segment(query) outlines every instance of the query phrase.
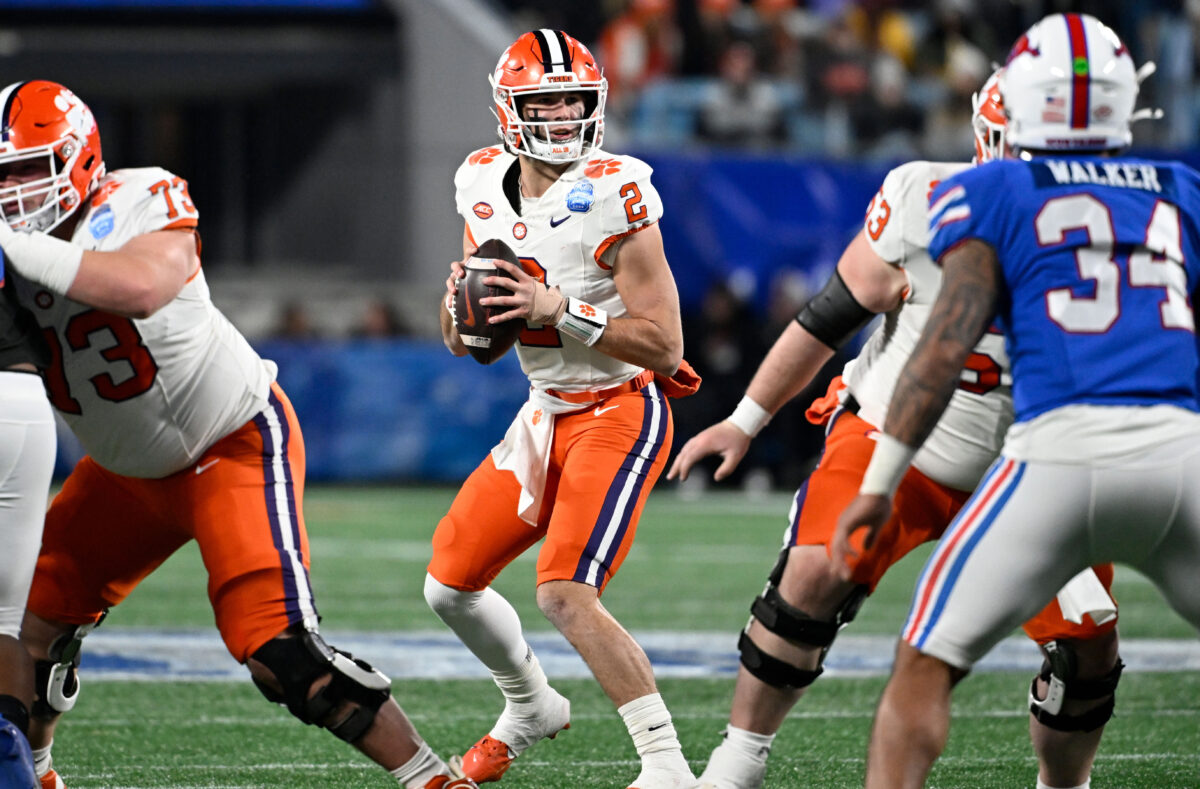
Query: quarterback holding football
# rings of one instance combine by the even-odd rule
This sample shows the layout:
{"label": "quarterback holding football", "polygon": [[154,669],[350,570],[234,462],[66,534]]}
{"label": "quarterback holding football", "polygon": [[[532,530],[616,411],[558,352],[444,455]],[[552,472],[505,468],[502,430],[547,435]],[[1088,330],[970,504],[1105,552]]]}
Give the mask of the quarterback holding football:
{"label": "quarterback holding football", "polygon": [[696,785],[644,651],[600,603],[600,596],[631,548],[641,510],[669,455],[673,431],[668,397],[692,393],[700,381],[685,362],[677,291],[657,224],[663,209],[645,162],[601,150],[607,82],[588,48],[562,31],[545,29],[524,33],[503,53],[490,79],[501,144],[471,152],[455,175],[457,212],[465,219],[461,261],[452,262],[440,311],[444,343],[457,357],[469,353],[451,312],[466,262],[484,239],[502,239],[516,254],[519,265],[498,258],[494,264],[513,277],[489,276],[482,281],[504,292],[479,299],[491,322],[524,321],[515,350],[531,385],[530,395],[503,439],[469,477],[436,530],[424,595],[432,608],[490,670],[506,701],[497,723],[463,756],[462,770],[478,782],[498,780],[523,750],[569,726],[569,701],[552,689],[525,639],[515,609],[489,585],[508,563],[539,541],[536,599],[540,609],[581,655],[624,720],[641,761],[641,772],[631,785],[640,789],[675,789]]}

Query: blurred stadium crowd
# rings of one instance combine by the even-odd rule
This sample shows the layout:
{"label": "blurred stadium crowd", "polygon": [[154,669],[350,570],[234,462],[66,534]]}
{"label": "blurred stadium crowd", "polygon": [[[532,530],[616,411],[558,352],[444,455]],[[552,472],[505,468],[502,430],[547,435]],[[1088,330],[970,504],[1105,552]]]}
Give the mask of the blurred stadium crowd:
{"label": "blurred stadium crowd", "polygon": [[1156,61],[1159,72],[1143,87],[1143,102],[1166,109],[1166,121],[1139,129],[1138,145],[1175,148],[1197,143],[1196,28],[1200,21],[1200,3],[1195,0],[1084,0],[932,0],[606,0],[594,3],[563,3],[552,0],[507,0],[518,28],[560,27],[588,42],[603,65],[610,85],[609,112],[629,138],[621,142],[643,148],[701,144],[787,150],[799,154],[888,160],[921,157],[963,159],[971,157],[970,98],[1023,30],[1047,13],[1072,10],[1093,14],[1113,27],[1133,51],[1135,62]]}

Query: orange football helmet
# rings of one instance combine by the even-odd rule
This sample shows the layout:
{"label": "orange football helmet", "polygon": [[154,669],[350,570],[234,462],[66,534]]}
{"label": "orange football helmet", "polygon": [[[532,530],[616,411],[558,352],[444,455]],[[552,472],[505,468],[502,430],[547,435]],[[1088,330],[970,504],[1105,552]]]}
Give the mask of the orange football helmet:
{"label": "orange football helmet", "polygon": [[972,125],[975,138],[975,163],[981,163],[1005,157],[1005,144],[1006,118],[1003,101],[999,89],[999,83],[1003,70],[998,68],[987,80],[979,91],[972,95]]}
{"label": "orange football helmet", "polygon": [[[604,110],[607,93],[607,81],[589,50],[577,40],[563,32],[550,29],[542,29],[522,34],[502,55],[489,81],[492,87],[501,140],[508,151],[549,162],[570,162],[586,157],[602,143]],[[534,94],[566,92],[582,94],[584,101],[584,113],[582,119],[567,121],[526,121],[521,112],[521,101]],[[566,140],[552,140],[548,128],[578,124],[578,133]]]}
{"label": "orange football helmet", "polygon": [[82,203],[105,173],[98,128],[91,110],[67,88],[55,82],[38,80],[14,83],[0,90],[0,185],[10,168],[19,163],[43,162],[45,176],[14,185],[0,186],[0,217],[14,229],[48,231],[65,221]]}

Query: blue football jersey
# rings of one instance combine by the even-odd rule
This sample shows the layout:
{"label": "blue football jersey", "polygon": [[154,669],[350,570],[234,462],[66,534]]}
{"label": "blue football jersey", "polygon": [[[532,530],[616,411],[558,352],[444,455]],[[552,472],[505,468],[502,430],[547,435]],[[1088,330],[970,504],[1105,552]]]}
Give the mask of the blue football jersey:
{"label": "blue football jersey", "polygon": [[930,255],[936,260],[957,244],[973,238],[993,247],[1003,269],[1004,287],[996,323],[1006,335],[1013,373],[1013,396],[1017,422],[1027,420],[1052,409],[1071,404],[1126,405],[1172,404],[1197,412],[1198,353],[1190,297],[1200,276],[1200,174],[1183,164],[1123,158],[1044,158],[1029,161],[1001,160],[963,171],[939,185],[930,197]]}

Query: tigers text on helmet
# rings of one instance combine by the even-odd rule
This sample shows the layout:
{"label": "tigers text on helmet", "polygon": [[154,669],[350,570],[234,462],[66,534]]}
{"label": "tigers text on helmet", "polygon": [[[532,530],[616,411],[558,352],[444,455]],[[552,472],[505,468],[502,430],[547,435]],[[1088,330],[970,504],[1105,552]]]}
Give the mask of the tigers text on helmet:
{"label": "tigers text on helmet", "polygon": [[1132,142],[1130,126],[1138,93],[1138,80],[1132,57],[1115,32],[1090,15],[1070,13],[1049,15],[1031,27],[1016,43],[1009,54],[999,85],[1008,120],[1007,141],[1015,150],[1070,151],[1097,151],[1124,148]]}
{"label": "tigers text on helmet", "polygon": [[[506,149],[510,152],[553,163],[571,162],[585,157],[602,143],[604,109],[607,92],[607,82],[591,53],[582,43],[561,31],[543,29],[524,33],[503,53],[493,74],[489,76],[499,125],[498,131]],[[584,110],[582,119],[559,121],[525,120],[521,110],[521,103],[532,94],[577,93],[584,98]],[[578,125],[577,133],[566,139],[554,139],[550,128]]]}
{"label": "tigers text on helmet", "polygon": [[999,82],[1003,69],[997,69],[987,80],[979,91],[972,95],[972,127],[975,139],[975,163],[981,163],[1005,157],[1006,118],[1004,112],[1004,106],[999,89]]}
{"label": "tigers text on helmet", "polygon": [[0,186],[0,216],[12,229],[50,231],[71,216],[105,174],[98,128],[91,110],[67,88],[55,82],[38,80],[10,84],[0,92],[0,172],[5,176],[0,182],[11,182],[8,173],[24,164],[46,175],[16,184]]}

